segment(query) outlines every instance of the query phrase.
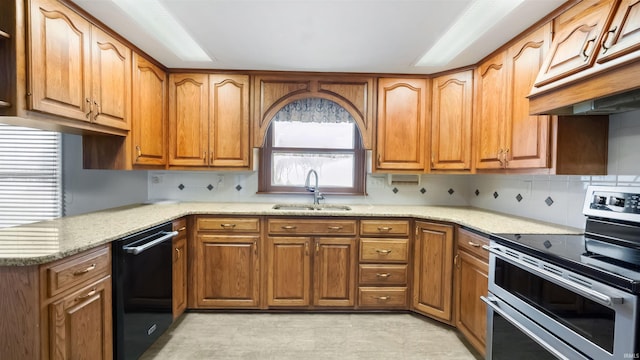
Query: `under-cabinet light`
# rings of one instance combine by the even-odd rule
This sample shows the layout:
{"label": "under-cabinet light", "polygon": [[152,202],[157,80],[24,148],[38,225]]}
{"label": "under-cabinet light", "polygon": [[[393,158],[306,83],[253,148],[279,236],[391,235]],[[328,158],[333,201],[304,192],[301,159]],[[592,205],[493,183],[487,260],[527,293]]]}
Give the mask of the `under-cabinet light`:
{"label": "under-cabinet light", "polygon": [[111,0],[133,19],[137,23],[147,30],[148,33],[167,46],[176,56],[185,61],[212,61],[212,59],[188,33],[184,28],[158,0]]}
{"label": "under-cabinet light", "polygon": [[465,11],[439,40],[427,52],[414,66],[442,66],[446,65],[472,43],[479,38],[496,23],[502,19],[519,6],[525,0],[474,0]]}

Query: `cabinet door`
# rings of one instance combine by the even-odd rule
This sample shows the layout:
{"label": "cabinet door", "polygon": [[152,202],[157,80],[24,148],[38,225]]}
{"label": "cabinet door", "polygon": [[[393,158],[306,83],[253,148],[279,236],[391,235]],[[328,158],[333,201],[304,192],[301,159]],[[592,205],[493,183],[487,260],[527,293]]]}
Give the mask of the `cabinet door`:
{"label": "cabinet door", "polygon": [[173,316],[175,320],[184,312],[187,306],[187,240],[185,235],[180,235],[173,239],[173,259],[172,268],[173,290],[172,294],[173,302]]}
{"label": "cabinet door", "polygon": [[310,305],[310,283],[311,279],[310,266],[310,250],[312,238],[307,237],[269,237],[268,262],[268,273],[267,302],[269,306],[306,306]]}
{"label": "cabinet door", "polygon": [[429,139],[427,123],[429,109],[427,104],[428,94],[427,80],[421,79],[403,79],[383,78],[378,80],[378,108],[376,170],[395,170],[424,171],[426,154],[425,139]]}
{"label": "cabinet door", "polygon": [[167,160],[166,149],[167,138],[166,133],[167,118],[166,97],[167,77],[164,71],[139,55],[133,54],[133,73],[132,122],[131,132],[133,151],[133,165],[166,165]]}
{"label": "cabinet door", "polygon": [[619,5],[607,33],[605,33],[597,62],[602,63],[615,59],[640,49],[640,3],[636,0],[622,0]]}
{"label": "cabinet door", "polygon": [[96,27],[92,27],[92,91],[93,107],[92,118],[95,123],[125,130],[130,130],[131,95],[131,50],[111,36]]}
{"label": "cabinet door", "polygon": [[505,111],[506,105],[506,52],[501,52],[480,65],[476,71],[477,90],[476,94],[476,115],[474,121],[474,146],[476,155],[475,160],[475,168],[480,169],[494,169],[503,167],[503,157],[505,149],[503,148],[506,117]]}
{"label": "cabinet door", "polygon": [[249,75],[210,75],[210,108],[209,112],[210,116],[209,142],[210,150],[210,165],[216,167],[249,168],[249,162]]}
{"label": "cabinet door", "polygon": [[432,89],[432,111],[431,152],[431,169],[438,170],[467,170],[471,168],[471,143],[473,74],[471,70],[454,74],[442,76],[434,79]]}
{"label": "cabinet door", "polygon": [[355,305],[356,275],[357,253],[356,238],[315,238],[314,243],[314,305],[319,306],[337,306],[350,307]]}
{"label": "cabinet door", "polygon": [[50,359],[101,359],[108,360],[112,359],[112,311],[111,288],[111,277],[108,276],[95,283],[69,295],[49,305],[49,318]]}
{"label": "cabinet door", "polygon": [[259,305],[259,258],[258,245],[260,240],[260,236],[224,235],[218,235],[198,234],[197,239],[197,253],[196,257],[197,277],[196,284],[197,304],[200,308],[215,307],[222,307],[229,308],[233,307],[254,308]]}
{"label": "cabinet door", "polygon": [[170,74],[169,113],[169,165],[184,166],[208,166],[208,133],[209,89],[208,74]]}
{"label": "cabinet door", "polygon": [[602,33],[614,0],[584,0],[554,19],[557,34],[555,37],[548,56],[543,63],[535,83],[535,87],[540,87],[581,71],[592,66],[599,50]]}
{"label": "cabinet door", "polygon": [[92,100],[90,76],[91,72],[90,53],[91,42],[90,38],[91,26],[87,21],[58,2],[53,0],[35,0],[31,2],[30,19],[30,74],[31,96],[29,100],[31,109],[79,120],[89,121]]}
{"label": "cabinet door", "polygon": [[551,24],[548,23],[509,48],[507,52],[507,108],[506,131],[504,148],[507,153],[504,159],[506,168],[545,168],[550,166],[549,159],[550,143],[549,139],[550,125],[550,116],[529,116],[529,101],[527,97],[531,90],[534,82],[545,56],[551,40]]}
{"label": "cabinet door", "polygon": [[453,239],[453,226],[449,225],[421,222],[417,222],[414,257],[413,307],[416,311],[446,322],[452,322]]}
{"label": "cabinet door", "polygon": [[486,305],[480,298],[480,296],[487,296],[488,290],[488,264],[464,251],[458,251],[456,258],[456,327],[463,333],[466,338],[474,347],[479,352],[484,356],[485,352],[486,336]]}

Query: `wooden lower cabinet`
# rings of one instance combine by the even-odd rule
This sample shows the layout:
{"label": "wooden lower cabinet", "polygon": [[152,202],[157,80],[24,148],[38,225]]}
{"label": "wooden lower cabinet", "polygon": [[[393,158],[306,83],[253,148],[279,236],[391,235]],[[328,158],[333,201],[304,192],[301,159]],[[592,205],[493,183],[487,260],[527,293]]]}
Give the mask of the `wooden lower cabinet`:
{"label": "wooden lower cabinet", "polygon": [[488,295],[488,251],[483,249],[481,245],[488,245],[488,239],[479,235],[463,229],[458,229],[458,243],[455,261],[455,310],[456,326],[474,348],[484,356],[486,351],[486,305],[479,297]]}
{"label": "wooden lower cabinet", "polygon": [[113,329],[111,313],[112,309],[111,288],[111,277],[109,276],[49,304],[49,337],[50,341],[49,358],[56,359],[112,359],[112,335]]}
{"label": "wooden lower cabinet", "polygon": [[271,307],[308,307],[312,305],[320,307],[354,307],[355,301],[357,252],[356,238],[291,236],[293,237],[268,237],[268,256],[267,305]]}
{"label": "wooden lower cabinet", "polygon": [[178,235],[173,239],[172,248],[172,269],[173,287],[172,296],[173,300],[172,304],[173,308],[173,317],[175,321],[186,310],[187,304],[187,237],[186,218],[184,218],[173,221],[173,231],[178,231]]}
{"label": "wooden lower cabinet", "polygon": [[453,260],[454,225],[417,221],[416,226],[416,232],[413,263],[414,269],[412,307],[415,311],[447,323],[452,323]]}
{"label": "wooden lower cabinet", "polygon": [[259,256],[258,245],[260,241],[259,235],[250,235],[198,234],[196,240],[197,252],[196,256],[197,268],[196,292],[198,308],[257,308],[259,304]]}

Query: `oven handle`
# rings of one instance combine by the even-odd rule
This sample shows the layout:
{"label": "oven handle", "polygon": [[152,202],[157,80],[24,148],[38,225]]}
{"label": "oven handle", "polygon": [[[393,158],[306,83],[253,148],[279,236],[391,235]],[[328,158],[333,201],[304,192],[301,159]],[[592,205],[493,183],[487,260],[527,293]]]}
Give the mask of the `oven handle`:
{"label": "oven handle", "polygon": [[558,358],[564,360],[568,360],[570,359],[559,352],[550,345],[545,341],[533,332],[520,323],[497,306],[495,304],[497,303],[497,299],[490,297],[481,296],[480,299],[488,305],[495,312],[501,316],[510,323],[524,333]]}
{"label": "oven handle", "polygon": [[171,232],[160,232],[157,234],[163,234],[163,236],[152,241],[146,243],[141,246],[131,247],[127,245],[122,247],[124,251],[130,254],[137,255],[148,249],[153,247],[161,243],[178,235],[178,231],[173,231]]}
{"label": "oven handle", "polygon": [[509,257],[504,254],[497,248],[483,245],[483,248],[491,253],[504,260],[510,262],[526,269],[546,280],[553,282],[592,300],[606,306],[611,307],[615,304],[623,304],[623,298],[619,297],[612,297],[578,284],[576,284],[556,274],[545,272],[536,267],[516,258]]}

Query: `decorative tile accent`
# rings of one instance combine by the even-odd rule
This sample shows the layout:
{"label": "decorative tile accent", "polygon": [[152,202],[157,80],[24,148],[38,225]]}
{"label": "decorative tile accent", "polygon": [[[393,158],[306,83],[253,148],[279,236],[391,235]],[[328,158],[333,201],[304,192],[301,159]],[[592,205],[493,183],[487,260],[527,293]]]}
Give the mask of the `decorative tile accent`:
{"label": "decorative tile accent", "polygon": [[494,199],[497,199],[499,196],[500,195],[496,192],[498,191],[494,191],[493,195]]}
{"label": "decorative tile accent", "polygon": [[396,195],[399,191],[395,186],[392,190]]}
{"label": "decorative tile accent", "polygon": [[209,184],[206,188],[210,191],[212,191],[214,187],[212,186],[214,185]]}
{"label": "decorative tile accent", "polygon": [[448,190],[448,192],[451,196],[455,191],[451,188]]}
{"label": "decorative tile accent", "polygon": [[420,191],[422,194],[425,194],[427,190],[425,188],[421,188]]}
{"label": "decorative tile accent", "polygon": [[239,191],[242,189],[242,186],[238,184],[235,188],[238,192]]}
{"label": "decorative tile accent", "polygon": [[178,186],[179,190],[182,190],[186,187],[182,184],[181,184]]}
{"label": "decorative tile accent", "polygon": [[519,194],[516,196],[516,200],[519,202],[521,202],[523,198],[521,194]]}
{"label": "decorative tile accent", "polygon": [[550,196],[545,199],[545,203],[549,206],[551,206],[554,202],[553,200]]}
{"label": "decorative tile accent", "polygon": [[479,196],[480,192],[479,189],[476,189],[475,191],[475,195],[478,196]]}

